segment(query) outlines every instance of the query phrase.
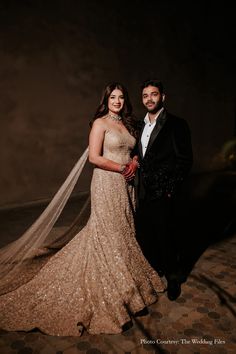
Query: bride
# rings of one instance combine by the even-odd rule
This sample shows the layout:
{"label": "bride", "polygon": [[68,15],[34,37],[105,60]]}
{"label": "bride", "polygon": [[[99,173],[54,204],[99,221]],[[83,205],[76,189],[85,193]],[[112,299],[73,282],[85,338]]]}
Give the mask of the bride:
{"label": "bride", "polygon": [[[135,199],[132,181],[138,165],[136,156],[131,157],[136,140],[136,133],[131,115],[131,107],[127,91],[124,86],[118,83],[112,83],[107,86],[92,123],[92,127],[89,138],[89,161],[95,165],[91,185],[91,214],[86,226],[55,254],[47,257],[47,261],[42,257],[42,266],[27,281],[22,276],[22,282],[11,289],[12,281],[8,281],[9,288],[0,297],[0,328],[11,331],[23,330],[28,331],[36,328],[49,335],[68,336],[80,336],[84,329],[93,334],[106,333],[120,333],[126,323],[131,321],[130,315],[137,313],[157,300],[157,293],[164,291],[164,287],[158,275],[145,259],[135,238],[135,234],[133,214],[135,209]],[[40,248],[37,239],[45,231],[44,222],[39,220],[39,226],[32,225],[26,236],[24,235],[0,254],[4,256],[4,252],[9,254],[14,247],[18,247],[21,251],[28,247],[30,251],[38,249],[39,254],[51,248]],[[32,252],[31,257],[27,254],[28,263],[21,262],[22,267],[16,278],[20,279],[23,273],[30,274],[33,268],[37,253]],[[55,216],[55,211],[51,217],[55,224]],[[17,264],[17,257],[11,264]],[[70,181],[69,186],[75,182]],[[30,242],[34,243],[29,247]]]}

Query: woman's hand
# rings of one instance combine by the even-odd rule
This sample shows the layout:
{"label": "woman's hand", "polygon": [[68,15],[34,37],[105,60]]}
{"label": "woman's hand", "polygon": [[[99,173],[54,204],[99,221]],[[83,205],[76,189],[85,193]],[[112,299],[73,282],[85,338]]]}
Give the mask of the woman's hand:
{"label": "woman's hand", "polygon": [[130,163],[126,164],[125,168],[122,172],[122,174],[126,180],[127,181],[131,181],[135,176],[135,174],[138,167],[139,169],[139,165],[137,157],[135,156]]}

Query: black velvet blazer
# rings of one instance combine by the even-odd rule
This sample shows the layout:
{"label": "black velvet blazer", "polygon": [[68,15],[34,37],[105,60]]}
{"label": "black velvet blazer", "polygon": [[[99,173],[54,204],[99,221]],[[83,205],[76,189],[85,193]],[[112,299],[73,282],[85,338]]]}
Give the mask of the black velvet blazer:
{"label": "black velvet blazer", "polygon": [[140,165],[135,183],[138,196],[139,199],[148,199],[150,200],[162,198],[168,195],[168,194],[172,196],[176,194],[185,178],[188,174],[191,168],[193,159],[192,154],[191,135],[188,125],[186,121],[171,114],[164,110],[157,119],[165,122],[161,127],[157,122],[152,132],[146,152],[143,158],[141,139],[142,132],[145,124],[143,123],[140,133],[140,138],[138,144],[138,150]]}

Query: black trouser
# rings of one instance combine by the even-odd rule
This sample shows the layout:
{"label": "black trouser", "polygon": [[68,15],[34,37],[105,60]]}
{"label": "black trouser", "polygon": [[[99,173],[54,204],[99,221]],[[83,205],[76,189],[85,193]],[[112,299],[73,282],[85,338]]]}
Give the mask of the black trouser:
{"label": "black trouser", "polygon": [[178,236],[175,229],[173,214],[173,204],[171,199],[165,198],[150,201],[140,200],[136,215],[136,222],[137,240],[142,250],[144,255],[155,270],[159,271],[159,270],[163,271],[167,279],[173,279],[177,277],[178,267]]}

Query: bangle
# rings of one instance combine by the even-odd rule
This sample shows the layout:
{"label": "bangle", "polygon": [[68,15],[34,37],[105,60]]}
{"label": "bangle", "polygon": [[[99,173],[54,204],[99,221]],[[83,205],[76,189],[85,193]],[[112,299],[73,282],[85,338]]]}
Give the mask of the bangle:
{"label": "bangle", "polygon": [[126,167],[126,165],[121,165],[119,172],[122,173],[123,173]]}

